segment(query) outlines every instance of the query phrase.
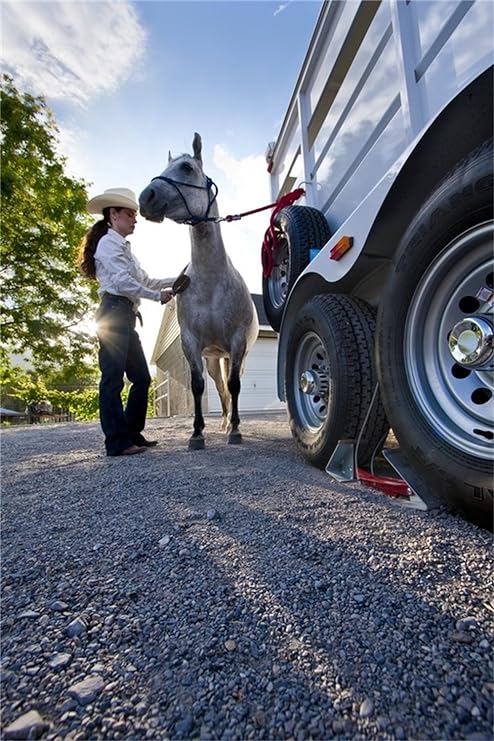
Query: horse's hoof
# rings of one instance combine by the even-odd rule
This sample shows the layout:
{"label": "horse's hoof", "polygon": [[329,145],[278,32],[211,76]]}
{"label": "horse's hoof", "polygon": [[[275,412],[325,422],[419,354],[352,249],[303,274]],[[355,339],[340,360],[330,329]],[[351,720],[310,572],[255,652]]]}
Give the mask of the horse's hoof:
{"label": "horse's hoof", "polygon": [[242,436],[240,432],[233,432],[229,434],[228,439],[228,444],[241,444],[242,442]]}
{"label": "horse's hoof", "polygon": [[191,450],[201,450],[205,448],[205,442],[204,437],[200,436],[201,437],[191,437],[189,440],[188,449]]}

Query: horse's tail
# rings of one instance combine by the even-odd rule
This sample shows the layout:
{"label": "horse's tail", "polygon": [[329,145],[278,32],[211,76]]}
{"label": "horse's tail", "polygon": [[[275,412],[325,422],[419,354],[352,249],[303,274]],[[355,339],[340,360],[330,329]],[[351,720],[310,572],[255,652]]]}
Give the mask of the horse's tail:
{"label": "horse's tail", "polygon": [[225,388],[227,388],[227,384],[230,370],[230,362],[229,357],[220,358],[220,364],[222,376]]}
{"label": "horse's tail", "polygon": [[228,357],[224,357],[219,359],[223,389],[222,398],[223,414],[220,427],[224,431],[228,430],[229,419],[231,415],[231,396],[228,390],[228,380],[230,368],[230,361]]}

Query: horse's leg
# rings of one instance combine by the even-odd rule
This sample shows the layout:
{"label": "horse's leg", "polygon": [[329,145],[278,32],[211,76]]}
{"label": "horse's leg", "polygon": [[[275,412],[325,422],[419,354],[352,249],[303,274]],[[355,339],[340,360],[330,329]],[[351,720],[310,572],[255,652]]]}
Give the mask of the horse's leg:
{"label": "horse's leg", "polygon": [[238,444],[242,442],[242,437],[239,428],[240,421],[238,409],[238,401],[241,385],[240,380],[246,348],[245,338],[237,342],[232,344],[230,355],[230,371],[228,379],[228,386],[231,396],[231,406],[230,429],[228,439],[228,444]]}
{"label": "horse's leg", "polygon": [[194,401],[194,418],[193,433],[189,441],[189,450],[196,450],[203,449],[205,444],[202,432],[205,425],[202,413],[202,397],[204,390],[203,364],[200,350],[197,341],[190,335],[186,331],[182,331],[181,335],[182,347],[190,368],[191,374],[191,384]]}
{"label": "horse's leg", "polygon": [[202,397],[204,390],[204,379],[202,374],[202,370],[198,367],[191,368],[191,383],[194,400],[194,418],[193,433],[190,439],[188,446],[190,450],[196,450],[203,449],[205,445],[204,438],[202,432],[205,425],[202,413]]}
{"label": "horse's leg", "polygon": [[[221,429],[225,431],[228,423],[228,416],[230,408],[230,397],[226,382],[227,374],[225,375],[222,365],[221,359],[209,357],[205,359],[208,372],[214,382],[219,395],[222,409],[222,416]],[[224,362],[228,363],[228,359],[223,359]]]}

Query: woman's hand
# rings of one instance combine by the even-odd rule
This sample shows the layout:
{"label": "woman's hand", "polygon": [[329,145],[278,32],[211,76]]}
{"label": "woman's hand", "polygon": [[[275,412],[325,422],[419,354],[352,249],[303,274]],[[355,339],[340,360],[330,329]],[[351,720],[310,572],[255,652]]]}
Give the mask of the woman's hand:
{"label": "woman's hand", "polygon": [[165,304],[167,303],[174,297],[174,293],[172,288],[164,288],[160,290],[160,298],[161,304]]}

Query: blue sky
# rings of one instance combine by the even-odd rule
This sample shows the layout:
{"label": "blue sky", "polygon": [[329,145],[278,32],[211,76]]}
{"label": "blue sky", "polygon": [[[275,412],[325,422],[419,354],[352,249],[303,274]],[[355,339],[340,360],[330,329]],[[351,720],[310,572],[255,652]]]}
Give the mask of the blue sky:
{"label": "blue sky", "polygon": [[[221,215],[242,212],[271,202],[264,155],[268,142],[276,139],[321,7],[319,0],[257,1],[140,1],[32,2],[1,0],[2,29],[1,60],[2,70],[9,72],[20,89],[44,95],[55,114],[60,131],[60,150],[68,159],[68,172],[89,182],[90,197],[109,187],[131,187],[138,195],[153,176],[163,171],[170,149],[173,155],[190,150],[194,131],[202,134],[204,169],[219,186],[218,202]],[[189,228],[168,222],[152,224],[140,219],[131,240],[134,253],[153,278],[176,275],[189,260]],[[221,227],[227,250],[253,292],[261,292],[260,247],[270,218],[269,211]],[[146,354],[150,358],[163,311],[161,306],[144,300],[142,308],[144,327],[140,332]]]}

